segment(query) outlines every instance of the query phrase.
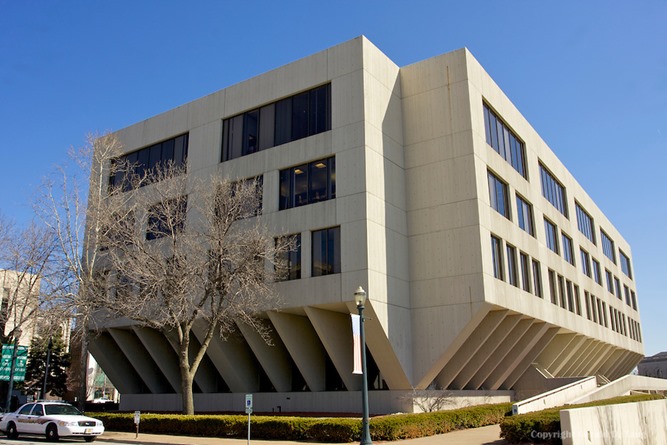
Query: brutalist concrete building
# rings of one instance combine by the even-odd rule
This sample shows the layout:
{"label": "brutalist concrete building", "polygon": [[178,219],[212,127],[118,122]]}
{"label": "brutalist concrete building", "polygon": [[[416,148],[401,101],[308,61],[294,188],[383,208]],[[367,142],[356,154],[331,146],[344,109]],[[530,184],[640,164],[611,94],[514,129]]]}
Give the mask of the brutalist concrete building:
{"label": "brutalist concrete building", "polygon": [[[131,161],[147,165],[154,156],[186,165],[188,178],[205,178],[214,175],[236,179],[263,177],[262,219],[276,236],[293,235],[300,243],[291,256],[289,279],[275,284],[284,305],[261,314],[272,328],[273,346],[268,346],[253,332],[240,325],[236,337],[214,342],[196,379],[195,403],[197,411],[242,411],[244,394],[254,393],[255,411],[359,412],[361,377],[353,374],[352,334],[349,314],[356,312],[352,296],[358,285],[367,289],[367,335],[371,413],[415,411],[414,397],[438,394],[469,402],[512,399],[521,388],[547,389],[555,378],[597,375],[610,381],[630,372],[644,355],[631,247],[466,48],[399,68],[366,38],[359,37],[194,101],[117,132]],[[178,372],[164,356],[176,354],[166,338],[143,327],[115,323],[99,331],[90,350],[121,393],[123,409],[176,410],[180,407]]]}

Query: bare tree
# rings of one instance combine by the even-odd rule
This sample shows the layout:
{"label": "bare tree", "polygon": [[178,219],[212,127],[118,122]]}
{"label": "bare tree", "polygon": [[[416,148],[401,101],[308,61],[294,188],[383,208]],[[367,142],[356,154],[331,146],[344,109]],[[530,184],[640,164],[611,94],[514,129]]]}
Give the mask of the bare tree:
{"label": "bare tree", "polygon": [[48,310],[67,319],[74,318],[74,339],[81,343],[79,362],[80,376],[75,380],[79,382],[78,400],[81,407],[86,401],[86,380],[89,332],[92,315],[96,309],[102,287],[94,268],[100,254],[97,244],[104,222],[108,220],[106,203],[109,175],[126,167],[120,163],[113,164],[110,170],[103,170],[102,166],[108,165],[110,160],[120,155],[122,146],[112,134],[98,135],[92,134],[87,136],[85,145],[79,149],[69,149],[70,162],[56,167],[53,175],[44,179],[35,202],[35,212],[50,230],[55,240],[59,274],[53,276],[50,283],[52,297]]}
{"label": "bare tree", "polygon": [[[112,193],[107,204],[107,214],[116,216],[108,221],[108,230],[101,232],[100,242],[105,256],[100,259],[98,271],[104,269],[109,291],[103,305],[109,313],[157,330],[171,340],[178,357],[181,379],[182,409],[185,414],[194,414],[193,380],[208,347],[214,337],[227,335],[236,329],[236,323],[247,323],[262,333],[264,327],[256,317],[263,310],[275,307],[275,296],[271,289],[272,277],[280,265],[275,262],[290,246],[288,242],[275,241],[264,229],[261,216],[261,182],[255,179],[233,182],[215,177],[203,182],[191,180],[178,169],[166,164],[148,173],[150,177],[136,178],[148,187],[129,186],[131,190]],[[193,326],[203,320],[204,334],[193,343]],[[119,195],[132,194],[131,200],[123,196],[120,204],[113,202]]]}
{"label": "bare tree", "polygon": [[3,231],[2,249],[0,251],[0,289],[3,293],[0,305],[0,335],[3,343],[9,343],[21,336],[16,333],[21,330],[33,330],[36,323],[37,317],[47,300],[48,292],[43,288],[49,288],[45,284],[51,276],[55,274],[54,262],[55,240],[48,228],[32,223],[23,229],[18,229],[11,224],[2,221]]}

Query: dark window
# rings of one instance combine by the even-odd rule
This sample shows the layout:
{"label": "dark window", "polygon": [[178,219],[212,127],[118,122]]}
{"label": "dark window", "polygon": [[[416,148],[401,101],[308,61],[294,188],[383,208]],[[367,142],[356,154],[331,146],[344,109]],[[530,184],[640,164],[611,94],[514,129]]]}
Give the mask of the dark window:
{"label": "dark window", "polygon": [[308,163],[280,171],[280,203],[279,208],[282,210],[331,199],[335,198],[336,189],[335,184],[335,157],[324,159]]}
{"label": "dark window", "polygon": [[567,302],[567,309],[571,312],[575,312],[574,296],[573,291],[573,285],[571,281],[570,280],[566,280]]}
{"label": "dark window", "polygon": [[558,285],[559,297],[560,307],[567,309],[567,300],[565,286],[565,281],[563,276],[562,275],[558,275]]}
{"label": "dark window", "polygon": [[592,217],[581,207],[579,203],[575,203],[576,205],[576,210],[577,222],[579,231],[583,234],[592,242],[596,244],[594,225]]}
{"label": "dark window", "polygon": [[519,227],[534,237],[533,213],[532,209],[532,205],[518,195],[516,195],[517,211],[518,223]]}
{"label": "dark window", "polygon": [[154,181],[160,169],[168,166],[185,171],[187,166],[188,134],[184,134],[119,157],[111,160],[111,169],[109,179],[109,189],[120,189],[124,191],[128,191],[135,187],[137,183],[142,187]]}
{"label": "dark window", "polygon": [[487,143],[511,165],[518,172],[525,178],[527,174],[525,166],[525,150],[523,142],[519,140],[515,133],[502,121],[494,111],[489,108],[487,104],[484,104],[484,117]]}
{"label": "dark window", "polygon": [[237,181],[232,184],[231,191],[233,196],[237,196],[237,193],[248,198],[240,202],[240,207],[238,210],[238,219],[241,219],[253,217],[261,215],[263,202],[263,175],[258,176],[258,177]]}
{"label": "dark window", "polygon": [[520,259],[521,279],[522,289],[527,292],[531,292],[531,279],[530,260],[527,254],[520,252]]}
{"label": "dark window", "polygon": [[570,264],[574,265],[574,259],[572,241],[566,234],[562,232],[562,244],[563,258]]}
{"label": "dark window", "polygon": [[632,306],[634,310],[637,310],[637,301],[636,294],[632,289],[631,291],[631,296]]}
{"label": "dark window", "polygon": [[590,277],[591,277],[591,271],[590,258],[589,253],[582,249],[580,249],[581,259],[582,272],[586,275]]}
{"label": "dark window", "polygon": [[330,83],[244,113],[224,120],[223,123],[222,162],[250,154],[279,145],[331,130],[331,92]]}
{"label": "dark window", "polygon": [[616,265],[616,259],[614,241],[601,229],[601,234],[602,246],[604,255],[608,257]]}
{"label": "dark window", "polygon": [[616,297],[621,300],[622,300],[623,297],[621,291],[621,287],[619,279],[616,277],[614,277],[615,293]]}
{"label": "dark window", "polygon": [[559,254],[559,250],[557,233],[557,229],[555,225],[551,222],[545,218],[544,220],[545,230],[546,244],[548,248],[557,254]]}
{"label": "dark window", "polygon": [[625,301],[628,306],[632,306],[631,298],[630,293],[629,287],[626,285],[624,285],[624,289]]}
{"label": "dark window", "polygon": [[148,212],[148,218],[146,236],[146,240],[152,240],[168,236],[173,236],[183,231],[185,224],[187,209],[187,197],[183,196],[178,198],[167,200],[151,207]]}
{"label": "dark window", "polygon": [[556,275],[554,271],[550,269],[548,269],[548,277],[550,289],[550,294],[551,302],[556,305],[558,304],[557,292]]}
{"label": "dark window", "polygon": [[542,282],[541,269],[540,263],[538,261],[533,259],[532,262],[534,293],[537,297],[543,298]]}
{"label": "dark window", "polygon": [[326,229],[312,232],[312,273],[313,277],[339,273],[341,269],[340,240],[340,227]]}
{"label": "dark window", "polygon": [[621,268],[625,275],[632,279],[632,272],[630,260],[628,256],[623,253],[623,251],[619,251],[620,255]]}
{"label": "dark window", "polygon": [[586,313],[586,316],[588,320],[592,320],[591,308],[589,299],[590,295],[588,291],[584,291],[584,297]]}
{"label": "dark window", "polygon": [[566,217],[568,216],[568,211],[567,206],[565,189],[559,181],[540,163],[540,170],[542,190],[542,194],[548,201]]}
{"label": "dark window", "polygon": [[494,277],[504,281],[504,277],[502,257],[502,243],[500,239],[492,235],[491,238],[492,260],[493,264]]}
{"label": "dark window", "polygon": [[614,294],[614,290],[612,274],[609,270],[605,270],[606,281],[607,285],[607,289],[612,295]]}
{"label": "dark window", "polygon": [[509,205],[507,184],[506,184],[491,172],[488,172],[488,180],[490,200],[490,205],[499,213],[509,219],[510,219],[510,210]]}
{"label": "dark window", "polygon": [[509,284],[517,287],[519,286],[517,265],[516,248],[508,244],[506,245],[507,259],[507,264],[508,278]]}
{"label": "dark window", "polygon": [[598,285],[602,285],[601,271],[601,267],[599,261],[594,258],[592,258],[592,269],[593,277],[595,281]]}
{"label": "dark window", "polygon": [[301,278],[301,234],[295,234],[282,237],[276,240],[276,246],[289,246],[289,248],[282,252],[277,260],[276,269],[278,280],[293,280]]}

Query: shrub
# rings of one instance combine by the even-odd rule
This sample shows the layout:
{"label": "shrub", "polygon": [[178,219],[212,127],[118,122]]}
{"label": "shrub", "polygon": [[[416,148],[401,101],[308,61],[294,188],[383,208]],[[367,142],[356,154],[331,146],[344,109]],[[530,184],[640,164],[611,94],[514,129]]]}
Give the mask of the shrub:
{"label": "shrub", "polygon": [[[371,418],[370,429],[372,440],[397,440],[423,437],[443,433],[454,430],[497,424],[511,409],[511,404],[501,404],[469,407],[455,410],[417,414],[403,414]],[[267,416],[253,416],[251,420],[251,437],[255,439],[272,440],[303,440],[333,443],[347,443],[359,440],[361,433],[361,423],[359,418],[322,418]],[[198,415],[190,416],[175,414],[141,414],[140,432],[158,434],[175,434],[193,436],[223,437],[247,438],[247,417],[242,415]],[[135,431],[132,413],[105,413],[89,414],[103,421],[107,430],[131,432]]]}
{"label": "shrub", "polygon": [[560,419],[560,410],[567,409],[635,402],[659,399],[664,398],[660,395],[653,395],[639,394],[641,395],[623,396],[596,402],[558,407],[531,413],[523,414],[505,418],[500,424],[501,430],[500,437],[505,439],[512,443],[534,443],[561,444],[560,434],[561,430]]}

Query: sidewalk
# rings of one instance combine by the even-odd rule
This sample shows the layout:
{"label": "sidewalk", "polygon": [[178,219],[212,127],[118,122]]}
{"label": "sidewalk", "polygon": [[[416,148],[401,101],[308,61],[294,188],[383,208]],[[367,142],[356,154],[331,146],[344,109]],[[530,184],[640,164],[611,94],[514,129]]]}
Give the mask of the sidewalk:
{"label": "sidewalk", "polygon": [[[392,442],[373,442],[378,443],[404,445],[503,445],[508,443],[499,438],[500,430],[498,424],[474,429],[462,430],[435,436]],[[247,445],[247,439],[235,439],[200,437],[159,435],[140,433],[136,440],[134,433],[106,432],[101,436],[96,441],[111,443],[125,443],[147,445]],[[303,445],[307,442],[251,440],[251,445]],[[342,445],[340,444],[333,444],[317,443],[317,445]]]}

